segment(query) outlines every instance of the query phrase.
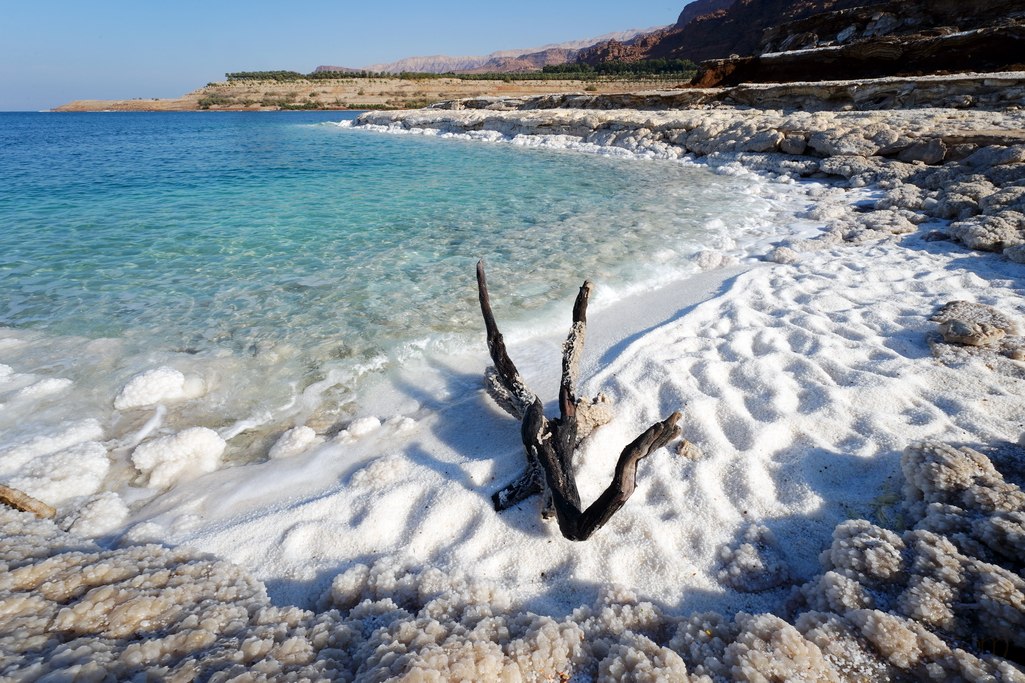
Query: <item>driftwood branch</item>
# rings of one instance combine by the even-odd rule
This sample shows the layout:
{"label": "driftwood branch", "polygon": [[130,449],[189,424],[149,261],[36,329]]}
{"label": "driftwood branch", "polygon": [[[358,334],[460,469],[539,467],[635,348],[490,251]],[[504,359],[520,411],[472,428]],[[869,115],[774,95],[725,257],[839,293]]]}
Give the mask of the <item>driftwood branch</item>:
{"label": "driftwood branch", "polygon": [[585,540],[606,523],[627,501],[635,489],[638,462],[679,436],[679,411],[650,427],[621,452],[612,481],[603,493],[587,509],[582,509],[573,471],[573,455],[581,437],[579,416],[583,415],[586,432],[608,419],[607,403],[602,395],[594,400],[577,398],[576,393],[580,360],[586,335],[586,309],[593,286],[588,281],[581,286],[573,310],[572,326],[563,347],[562,372],[559,393],[560,418],[545,418],[542,401],[528,388],[509,356],[492,311],[482,260],[477,265],[478,294],[487,333],[487,343],[494,367],[488,370],[485,379],[488,391],[500,406],[521,421],[521,434],[527,462],[526,470],[515,480],[493,495],[494,508],[500,512],[540,492],[544,497],[544,517],[556,515],[561,533],[570,540]]}
{"label": "driftwood branch", "polygon": [[0,503],[22,511],[30,512],[43,519],[53,519],[56,515],[56,510],[51,506],[19,490],[0,484]]}

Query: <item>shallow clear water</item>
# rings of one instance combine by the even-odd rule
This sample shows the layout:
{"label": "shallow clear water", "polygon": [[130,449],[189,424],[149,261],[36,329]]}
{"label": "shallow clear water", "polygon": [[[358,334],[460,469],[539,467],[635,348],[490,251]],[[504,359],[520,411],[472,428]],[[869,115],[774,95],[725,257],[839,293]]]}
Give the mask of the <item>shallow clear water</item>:
{"label": "shallow clear water", "polygon": [[[37,358],[1,356],[17,373],[56,367],[80,386],[108,381],[107,394],[132,373],[181,356],[236,359],[236,366],[221,372],[220,385],[234,384],[239,395],[263,385],[263,399],[247,397],[244,410],[271,410],[289,395],[268,385],[288,385],[293,395],[339,369],[386,365],[429,343],[460,346],[480,334],[473,275],[476,258],[487,258],[493,290],[512,326],[533,311],[570,296],[584,277],[620,290],[691,268],[692,255],[706,246],[730,246],[734,237],[761,229],[769,204],[754,192],[751,177],[720,175],[694,165],[584,155],[572,152],[366,132],[329,125],[352,114],[284,112],[264,113],[0,114],[0,328],[32,336]],[[112,340],[94,353],[93,371],[75,370],[90,340]],[[233,413],[226,399],[209,410]],[[239,368],[251,356],[263,360]]]}

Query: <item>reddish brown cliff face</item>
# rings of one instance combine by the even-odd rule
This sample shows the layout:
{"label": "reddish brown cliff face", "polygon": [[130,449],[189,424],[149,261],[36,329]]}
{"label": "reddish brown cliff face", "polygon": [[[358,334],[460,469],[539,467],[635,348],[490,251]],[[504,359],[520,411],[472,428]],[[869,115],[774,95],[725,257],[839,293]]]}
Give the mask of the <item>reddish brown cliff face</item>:
{"label": "reddish brown cliff face", "polygon": [[1015,69],[1024,61],[1025,0],[988,0],[984,3],[955,0],[700,0],[687,6],[676,25],[624,43],[609,41],[582,51],[579,59],[593,64],[610,60],[629,61],[662,58],[688,58],[696,61],[721,60],[707,65],[694,83],[707,86],[752,81],[813,80],[919,74],[939,71]]}

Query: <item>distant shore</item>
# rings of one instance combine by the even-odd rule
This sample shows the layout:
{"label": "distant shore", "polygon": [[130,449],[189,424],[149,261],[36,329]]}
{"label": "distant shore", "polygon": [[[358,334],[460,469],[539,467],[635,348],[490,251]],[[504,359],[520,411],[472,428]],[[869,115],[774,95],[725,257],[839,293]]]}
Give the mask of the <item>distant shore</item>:
{"label": "distant shore", "polygon": [[621,93],[682,85],[671,81],[629,80],[540,80],[507,78],[491,80],[465,80],[457,78],[434,78],[421,80],[395,77],[288,81],[233,81],[212,83],[177,98],[141,98],[110,100],[78,100],[53,108],[57,112],[123,111],[157,112],[164,111],[249,111],[414,109],[445,100],[480,97],[520,97],[570,92],[602,94]]}

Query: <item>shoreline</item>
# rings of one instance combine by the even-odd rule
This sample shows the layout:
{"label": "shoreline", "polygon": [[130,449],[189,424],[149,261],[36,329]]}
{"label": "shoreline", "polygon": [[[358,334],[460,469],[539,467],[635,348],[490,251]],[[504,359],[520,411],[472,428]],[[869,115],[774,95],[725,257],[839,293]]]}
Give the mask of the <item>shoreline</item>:
{"label": "shoreline", "polygon": [[[488,557],[460,556],[467,573],[434,570],[414,543],[409,557],[354,564],[336,577],[316,567],[313,580],[331,584],[316,613],[271,606],[245,573],[221,563],[187,598],[196,603],[233,584],[251,618],[246,634],[264,638],[277,613],[292,624],[245,663],[323,674],[326,662],[395,674],[429,670],[476,676],[612,672],[626,660],[636,677],[685,674],[755,680],[770,656],[781,675],[829,680],[845,669],[876,677],[981,671],[999,680],[1018,680],[1025,674],[975,641],[974,612],[956,604],[974,599],[987,613],[985,637],[1021,647],[1021,554],[991,527],[1021,524],[1025,495],[982,457],[941,445],[1013,443],[1021,433],[1019,360],[934,341],[933,308],[959,297],[989,304],[1021,320],[1020,249],[1000,235],[1001,258],[928,237],[954,218],[946,232],[970,246],[994,248],[993,222],[1014,219],[1017,173],[1025,178],[1025,147],[959,149],[930,132],[953,120],[981,130],[1022,130],[1022,112],[947,113],[793,114],[714,108],[687,112],[435,110],[362,116],[361,125],[416,128],[493,140],[541,131],[666,159],[697,152],[726,173],[734,163],[772,174],[781,182],[826,175],[883,195],[871,203],[828,192],[808,217],[823,227],[818,237],[787,239],[764,255],[772,265],[745,270],[711,298],[685,304],[686,315],[646,310],[653,324],[624,338],[595,327],[601,363],[583,388],[611,390],[622,413],[599,433],[603,442],[629,438],[636,425],[678,403],[685,404],[685,437],[700,445],[698,455],[657,454],[644,464],[638,492],[606,532],[635,541],[610,545],[599,537],[577,547],[583,561],[553,578],[597,592],[590,606],[563,599],[562,614],[535,609],[474,572]],[[311,551],[333,531],[315,521],[337,519],[339,505],[386,533],[397,523],[345,496],[344,489],[360,482],[390,506],[411,495],[405,477],[478,507],[471,492],[515,471],[517,450],[515,429],[477,392],[468,411],[489,417],[451,426],[442,414],[426,425],[391,424],[371,429],[369,439],[384,439],[404,429],[429,429],[438,440],[426,446],[418,468],[434,471],[427,481],[396,457],[361,462],[336,476],[335,494],[280,507],[277,552]],[[691,561],[707,583],[689,588],[678,604],[647,601],[651,586],[616,587],[632,574],[579,577],[580,566],[637,562],[656,577]],[[500,538],[522,528],[535,537],[517,551],[529,565],[553,532],[526,503],[521,510],[458,522],[457,535],[481,526]],[[607,477],[611,446],[595,443],[584,450],[582,497]],[[233,638],[222,625],[202,657],[232,667]],[[469,423],[479,430],[460,462],[438,449]],[[179,662],[183,636],[168,635],[146,662]],[[736,590],[730,616],[694,613],[723,602],[707,576]],[[258,517],[246,515],[219,533],[219,544],[233,544]],[[197,561],[186,551],[149,550],[168,564]],[[274,593],[306,585],[306,576],[278,577]],[[697,517],[669,540],[659,524],[681,525],[680,513]],[[440,513],[423,516],[426,530],[457,522]],[[978,186],[972,195],[939,191],[958,182]],[[809,154],[773,154],[785,144],[799,147],[799,133]],[[316,622],[333,635],[330,648],[312,636]],[[293,643],[303,654],[291,661],[274,643]],[[973,580],[950,588],[950,566]],[[258,546],[238,562],[261,561],[268,549]],[[646,294],[667,302],[679,295],[672,288]],[[365,623],[380,624],[383,631],[355,636]],[[61,536],[28,524],[38,540]],[[225,476],[222,505],[230,505],[231,477]],[[454,396],[472,386],[468,377],[449,390]],[[137,549],[106,551],[109,563]],[[158,607],[140,608],[149,619],[160,621]],[[866,522],[890,520],[900,533]]]}

